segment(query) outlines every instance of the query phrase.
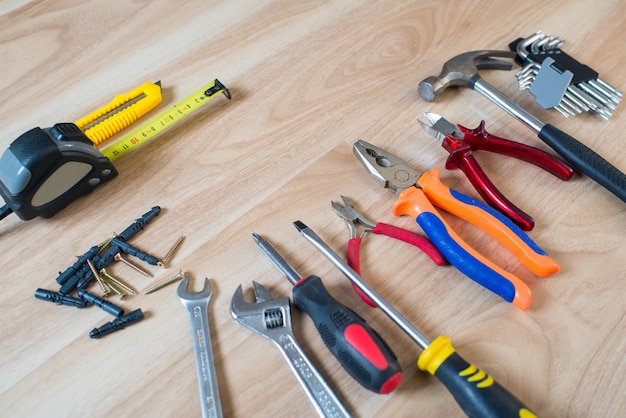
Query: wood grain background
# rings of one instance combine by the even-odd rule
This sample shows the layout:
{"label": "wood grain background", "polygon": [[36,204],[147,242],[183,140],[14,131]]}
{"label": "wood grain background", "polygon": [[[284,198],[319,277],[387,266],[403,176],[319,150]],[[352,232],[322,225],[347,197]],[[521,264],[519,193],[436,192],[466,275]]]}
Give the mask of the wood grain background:
{"label": "wood grain background", "polygon": [[[141,290],[183,269],[197,285],[205,276],[212,280],[215,295],[208,310],[224,415],[231,417],[316,416],[275,346],[233,322],[229,313],[230,297],[240,283],[248,290],[255,279],[278,296],[290,296],[290,285],[257,248],[250,236],[254,231],[271,240],[300,273],[323,276],[330,293],[362,315],[391,344],[405,371],[402,385],[391,396],[372,394],[350,379],[324,347],[310,320],[294,308],[294,333],[354,417],[448,417],[464,415],[440,383],[414,366],[420,349],[381,313],[362,304],[345,278],[295,232],[291,221],[302,220],[343,254],[348,237],[346,225],[330,211],[330,201],[347,194],[369,218],[419,231],[412,220],[391,216],[392,195],[374,184],[352,155],[351,145],[359,137],[392,151],[422,170],[443,167],[447,154],[415,121],[428,110],[471,128],[484,118],[491,133],[547,149],[529,130],[473,91],[455,89],[430,105],[419,98],[416,85],[454,55],[475,49],[505,49],[510,41],[540,30],[566,38],[565,50],[622,90],[626,89],[624,1],[445,1],[395,2],[373,1],[152,1],[0,0],[0,150],[29,128],[75,120],[145,81],[163,81],[163,110],[216,77],[230,88],[233,100],[218,98],[167,132],[116,162],[119,177],[52,217],[25,222],[12,215],[0,223],[0,416],[56,417],[103,416],[188,417],[201,415],[188,319],[172,286],[152,294],[132,297],[121,304],[128,311],[141,307],[146,320],[100,340],[89,339],[88,332],[113,318],[98,308],[79,310],[38,301],[32,296],[38,287],[56,290],[55,277],[80,255],[157,204],[163,208],[161,215],[131,242],[150,253],[163,255],[180,234],[187,238],[165,270],[147,267],[156,277],[151,281],[118,264],[110,270]],[[619,417],[626,408],[625,235],[626,205],[589,179],[579,175],[567,184],[532,166],[513,159],[480,153],[480,164],[504,193],[536,219],[536,227],[529,235],[561,265],[561,273],[539,280],[485,233],[453,217],[445,216],[465,240],[529,284],[534,296],[530,311],[522,312],[449,267],[435,267],[424,254],[400,242],[368,234],[362,248],[363,277],[427,336],[450,335],[459,353],[490,373],[542,417]],[[622,103],[609,122],[588,114],[565,120],[557,112],[540,110],[527,92],[518,92],[513,72],[485,71],[483,76],[543,120],[570,132],[625,171],[626,110]],[[469,195],[477,196],[461,172],[443,170],[443,182]]]}

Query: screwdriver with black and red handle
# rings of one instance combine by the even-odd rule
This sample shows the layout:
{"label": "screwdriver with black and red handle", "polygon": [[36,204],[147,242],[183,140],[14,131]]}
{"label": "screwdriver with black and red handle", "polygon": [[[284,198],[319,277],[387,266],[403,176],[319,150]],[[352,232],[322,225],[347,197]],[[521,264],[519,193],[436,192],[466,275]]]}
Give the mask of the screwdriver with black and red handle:
{"label": "screwdriver with black and red handle", "polygon": [[445,385],[466,415],[472,418],[536,418],[536,415],[511,393],[483,371],[465,360],[458,354],[447,336],[440,336],[431,341],[416,328],[391,305],[376,292],[332,249],[311,229],[300,221],[295,221],[294,225],[301,235],[321,253],[370,299],[382,311],[414,341],[424,350],[418,358],[417,365],[420,370],[426,371],[434,376]]}
{"label": "screwdriver with black and red handle", "polygon": [[388,394],[398,387],[402,379],[402,371],[394,353],[384,340],[357,314],[334,298],[328,293],[319,277],[312,275],[305,277],[298,274],[295,270],[278,252],[271,243],[254,233],[253,238],[260,248],[294,286],[292,297],[295,305],[312,319],[324,343],[347,372],[366,389],[382,394]]}

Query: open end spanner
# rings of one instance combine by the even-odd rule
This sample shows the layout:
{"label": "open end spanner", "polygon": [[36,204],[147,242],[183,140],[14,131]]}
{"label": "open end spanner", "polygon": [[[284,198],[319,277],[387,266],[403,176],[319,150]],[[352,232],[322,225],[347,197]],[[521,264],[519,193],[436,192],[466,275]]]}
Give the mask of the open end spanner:
{"label": "open end spanner", "polygon": [[196,366],[199,388],[202,414],[203,418],[223,418],[217,383],[217,379],[211,345],[211,338],[209,328],[208,313],[207,309],[212,295],[212,286],[206,277],[202,291],[193,292],[188,289],[189,280],[186,275],[177,288],[177,294],[181,302],[187,309],[191,325]]}
{"label": "open end spanner", "polygon": [[293,335],[291,324],[290,299],[286,297],[275,299],[268,289],[253,280],[253,287],[257,303],[249,303],[244,300],[242,286],[237,288],[232,298],[230,312],[234,320],[256,333],[272,341],[280,348],[292,371],[296,376],[320,417],[350,417],[349,413],[305,353]]}

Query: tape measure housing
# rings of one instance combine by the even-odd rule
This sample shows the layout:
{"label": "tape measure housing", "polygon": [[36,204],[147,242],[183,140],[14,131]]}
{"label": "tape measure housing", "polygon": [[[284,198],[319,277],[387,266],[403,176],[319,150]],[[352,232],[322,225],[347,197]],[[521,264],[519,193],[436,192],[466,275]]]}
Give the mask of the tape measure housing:
{"label": "tape measure housing", "polygon": [[117,171],[109,160],[97,150],[77,126],[72,123],[62,123],[49,128],[34,128],[18,137],[9,147],[0,159],[0,193],[8,206],[23,220],[29,220],[38,216],[46,218],[50,217],[81,195],[88,194],[101,184],[117,176]]}

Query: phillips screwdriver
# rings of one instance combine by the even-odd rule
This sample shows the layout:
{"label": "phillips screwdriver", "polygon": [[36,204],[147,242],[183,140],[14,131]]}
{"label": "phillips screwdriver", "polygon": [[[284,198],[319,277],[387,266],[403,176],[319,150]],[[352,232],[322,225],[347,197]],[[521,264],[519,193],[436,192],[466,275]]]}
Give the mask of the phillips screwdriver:
{"label": "phillips screwdriver", "polygon": [[301,235],[320,252],[372,301],[417,344],[424,350],[418,358],[417,365],[420,370],[429,372],[442,382],[448,389],[464,412],[470,417],[507,417],[526,418],[537,417],[526,406],[507,390],[482,370],[467,362],[457,353],[448,336],[439,336],[432,342],[417,329],[391,305],[377,293],[333,250],[312,230],[300,221],[295,221],[294,225]]}
{"label": "phillips screwdriver", "polygon": [[398,387],[402,378],[402,371],[395,355],[383,339],[358,315],[335,299],[328,293],[319,277],[313,275],[305,277],[298,274],[270,243],[257,234],[253,234],[253,238],[260,248],[293,285],[293,300],[295,305],[312,319],[325,344],[345,369],[356,381],[369,390],[382,394],[388,394]]}

